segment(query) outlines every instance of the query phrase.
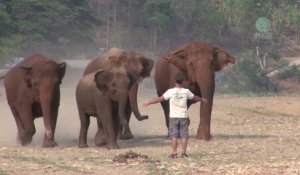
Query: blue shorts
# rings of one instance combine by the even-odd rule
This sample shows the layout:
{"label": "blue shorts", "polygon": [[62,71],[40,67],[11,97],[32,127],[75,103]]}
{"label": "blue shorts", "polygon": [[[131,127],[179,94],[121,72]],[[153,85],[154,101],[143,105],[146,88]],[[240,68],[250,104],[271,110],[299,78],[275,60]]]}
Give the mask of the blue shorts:
{"label": "blue shorts", "polygon": [[169,121],[169,137],[172,138],[188,138],[189,134],[188,125],[189,127],[189,118],[170,118]]}

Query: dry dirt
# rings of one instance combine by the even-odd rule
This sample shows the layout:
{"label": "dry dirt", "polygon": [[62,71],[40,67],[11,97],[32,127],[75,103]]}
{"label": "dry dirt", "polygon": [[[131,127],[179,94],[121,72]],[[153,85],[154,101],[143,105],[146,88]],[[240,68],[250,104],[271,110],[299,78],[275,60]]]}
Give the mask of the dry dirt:
{"label": "dry dirt", "polygon": [[[93,140],[96,129],[95,119],[92,119],[88,137],[88,143],[90,147],[82,149],[77,147],[79,128],[79,122],[74,94],[74,84],[62,87],[60,112],[55,135],[58,147],[47,149],[41,147],[44,133],[43,120],[38,118],[35,122],[37,131],[31,144],[25,148],[16,143],[16,126],[12,115],[6,102],[4,90],[0,83],[0,114],[1,118],[0,127],[0,175],[10,174],[15,175],[22,174],[26,175],[55,174],[65,175],[88,174],[155,174],[254,174],[280,174],[292,175],[300,174],[300,94],[280,96],[270,96],[260,97],[250,96],[216,95],[214,103],[212,118],[212,131],[213,139],[209,141],[196,140],[195,136],[199,119],[199,103],[193,106],[188,110],[192,122],[190,128],[191,137],[188,147],[189,158],[182,158],[172,159],[168,158],[171,151],[170,143],[166,135],[167,131],[165,126],[162,109],[158,103],[146,108],[141,105],[143,100],[156,96],[153,88],[146,90],[143,86],[140,90],[139,103],[141,112],[150,116],[149,120],[140,122],[132,118],[130,125],[135,138],[127,141],[118,141],[121,150],[108,150],[104,147],[95,147]],[[134,158],[123,161],[113,161],[117,157],[130,151],[148,158]],[[179,145],[179,154],[181,149]]]}

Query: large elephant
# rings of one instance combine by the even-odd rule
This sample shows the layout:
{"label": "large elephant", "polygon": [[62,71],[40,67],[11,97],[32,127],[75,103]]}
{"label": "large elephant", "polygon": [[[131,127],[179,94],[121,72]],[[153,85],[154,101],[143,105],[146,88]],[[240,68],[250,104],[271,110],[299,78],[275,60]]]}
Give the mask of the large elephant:
{"label": "large elephant", "polygon": [[[126,105],[126,119],[129,124],[131,113],[133,112],[137,119],[141,120],[149,118],[147,115],[141,115],[139,111],[137,103],[137,99],[138,87],[141,80],[146,77],[150,76],[150,74],[154,64],[152,60],[138,53],[117,48],[111,48],[108,52],[101,56],[97,58],[88,64],[84,72],[84,75],[91,73],[99,69],[103,69],[108,70],[114,67],[125,67],[136,75],[140,77],[131,87],[128,94],[129,96],[128,101]],[[129,127],[128,127],[123,135],[120,136],[121,139],[127,139],[134,138],[132,134]],[[101,125],[98,121],[100,129]]]}
{"label": "large elephant", "polygon": [[[94,116],[97,117],[97,122],[101,122],[101,126],[104,128],[104,133],[97,131],[95,138],[96,145],[100,145],[108,142],[108,149],[114,149],[119,148],[116,142],[118,130],[122,129],[120,133],[124,133],[126,128],[130,128],[126,119],[125,113],[129,90],[138,77],[132,72],[127,70],[123,67],[118,67],[107,70],[99,70],[95,72],[85,75],[79,82],[76,89],[76,98],[80,119],[81,124],[79,138],[79,147],[87,147],[87,133],[90,122],[90,116]],[[118,106],[116,111],[113,108],[113,106]],[[120,123],[122,127],[116,125],[116,123]],[[112,118],[117,115],[120,118]]]}
{"label": "large elephant", "polygon": [[55,131],[60,99],[60,85],[65,73],[66,65],[65,63],[58,63],[39,54],[35,54],[25,59],[10,70],[4,77],[4,84],[6,91],[7,101],[14,116],[18,131],[18,139],[23,146],[32,142],[32,138],[36,131],[34,123],[34,119],[43,116],[45,131],[45,135],[43,145],[43,147],[53,147],[57,145],[54,139],[54,135]]}
{"label": "large elephant", "polygon": [[[174,86],[174,78],[177,72],[181,71],[186,73],[187,79],[184,83],[186,88],[188,88],[195,94],[202,97],[207,99],[209,103],[201,103],[200,112],[200,121],[197,132],[197,139],[201,139],[208,140],[211,138],[210,128],[211,124],[211,116],[215,86],[214,76],[214,72],[220,70],[230,63],[234,64],[236,59],[225,51],[208,43],[204,42],[191,42],[181,46],[167,54],[163,57],[158,60],[156,67],[155,77],[155,82],[158,96],[160,96],[168,89]],[[168,102],[162,102],[161,104],[163,108],[167,127],[169,126],[169,107]],[[192,101],[188,101],[188,106],[192,105]]]}

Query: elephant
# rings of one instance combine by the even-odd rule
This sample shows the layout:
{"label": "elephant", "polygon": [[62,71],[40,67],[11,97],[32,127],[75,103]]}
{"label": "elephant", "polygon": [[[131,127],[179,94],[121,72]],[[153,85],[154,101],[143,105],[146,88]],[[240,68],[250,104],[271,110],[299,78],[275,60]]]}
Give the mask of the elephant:
{"label": "elephant", "polygon": [[[91,73],[99,69],[103,69],[108,70],[114,67],[125,67],[139,77],[137,80],[131,87],[128,94],[129,96],[128,101],[126,104],[126,118],[128,123],[129,123],[132,111],[138,120],[143,120],[149,117],[146,115],[141,115],[139,111],[137,103],[137,99],[138,87],[141,80],[147,77],[149,77],[154,64],[154,63],[151,59],[147,58],[141,54],[131,51],[127,51],[122,49],[116,48],[111,48],[108,52],[101,56],[95,59],[88,64],[84,71],[84,75]],[[128,127],[123,135],[120,135],[119,138],[124,139],[129,139],[134,138],[132,134],[129,127]],[[101,122],[97,122],[99,123],[100,133],[101,131]]]}
{"label": "elephant", "polygon": [[[95,142],[97,146],[104,145],[108,141],[108,148],[113,149],[120,148],[116,142],[118,130],[122,129],[122,133],[124,133],[126,128],[129,128],[129,126],[125,115],[126,105],[128,98],[128,93],[130,88],[139,77],[132,72],[123,67],[116,67],[108,70],[99,70],[95,72],[86,75],[82,77],[77,86],[76,91],[76,98],[79,115],[81,124],[79,138],[79,148],[87,147],[87,133],[90,122],[90,116],[97,117],[97,122],[100,122],[104,130],[104,133],[97,131],[95,138]],[[120,122],[121,127],[115,124]],[[117,106],[117,110],[114,109],[113,106]],[[103,138],[103,136],[105,140],[97,140],[99,139]],[[120,118],[112,118],[116,116]]]}
{"label": "elephant", "polygon": [[7,100],[15,120],[18,131],[18,141],[24,146],[32,142],[32,138],[36,131],[34,123],[34,119],[44,116],[43,117],[45,132],[43,147],[55,147],[57,144],[54,139],[54,135],[56,126],[60,99],[60,85],[64,76],[66,68],[66,63],[57,63],[53,60],[46,57],[40,54],[33,54],[22,61],[6,73],[4,77],[4,84],[6,92]]}
{"label": "elephant", "polygon": [[[181,71],[181,72],[185,73],[187,79],[184,83],[184,87],[190,89],[194,94],[207,99],[208,103],[201,103],[200,112],[200,121],[197,132],[196,138],[202,140],[210,140],[212,136],[210,132],[211,120],[211,114],[212,110],[214,93],[215,89],[214,72],[221,70],[230,63],[235,64],[235,58],[225,51],[206,42],[198,41],[193,41],[179,47],[160,58],[157,63],[154,78],[158,96],[160,96],[168,89],[174,86],[174,79],[176,74]],[[169,105],[167,101],[161,103],[164,113],[167,128],[169,125]],[[188,107],[194,102],[188,101]]]}

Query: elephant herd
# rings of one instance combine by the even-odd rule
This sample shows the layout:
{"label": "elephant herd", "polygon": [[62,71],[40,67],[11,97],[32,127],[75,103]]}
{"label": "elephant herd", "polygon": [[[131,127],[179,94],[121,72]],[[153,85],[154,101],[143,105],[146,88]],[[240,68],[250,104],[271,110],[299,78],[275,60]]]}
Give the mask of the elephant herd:
{"label": "elephant herd", "polygon": [[[118,148],[117,139],[129,139],[134,138],[129,127],[130,116],[132,112],[139,121],[148,119],[148,115],[141,115],[138,108],[137,99],[137,95],[139,84],[143,78],[149,77],[154,64],[152,60],[139,53],[115,48],[111,48],[108,52],[91,61],[87,66],[76,87],[76,99],[80,122],[79,140],[78,145],[80,148],[87,147],[87,133],[89,126],[91,116],[96,117],[98,129],[95,136],[95,143],[98,147],[106,145],[108,149],[114,149]],[[7,101],[15,120],[18,131],[17,137],[19,142],[24,146],[30,143],[35,132],[34,119],[39,117],[43,117],[45,132],[43,147],[53,147],[57,145],[55,141],[54,136],[57,120],[60,98],[60,86],[66,70],[66,63],[58,63],[39,54],[35,54],[25,59],[10,70],[0,79],[4,79]],[[210,132],[211,116],[215,86],[214,76],[214,72],[220,70],[230,63],[235,64],[235,58],[223,50],[208,43],[195,41],[183,45],[166,54],[162,58],[158,59],[154,77],[157,93],[160,96],[168,89],[174,86],[174,77],[180,71],[185,73],[187,79],[184,83],[184,87],[188,88],[195,94],[203,97],[207,99],[209,103],[201,103],[200,112],[200,121],[197,133],[197,139],[209,140],[211,136]],[[164,113],[167,128],[169,124],[169,110],[168,101],[161,103]],[[192,105],[192,101],[188,101],[188,106]]]}

